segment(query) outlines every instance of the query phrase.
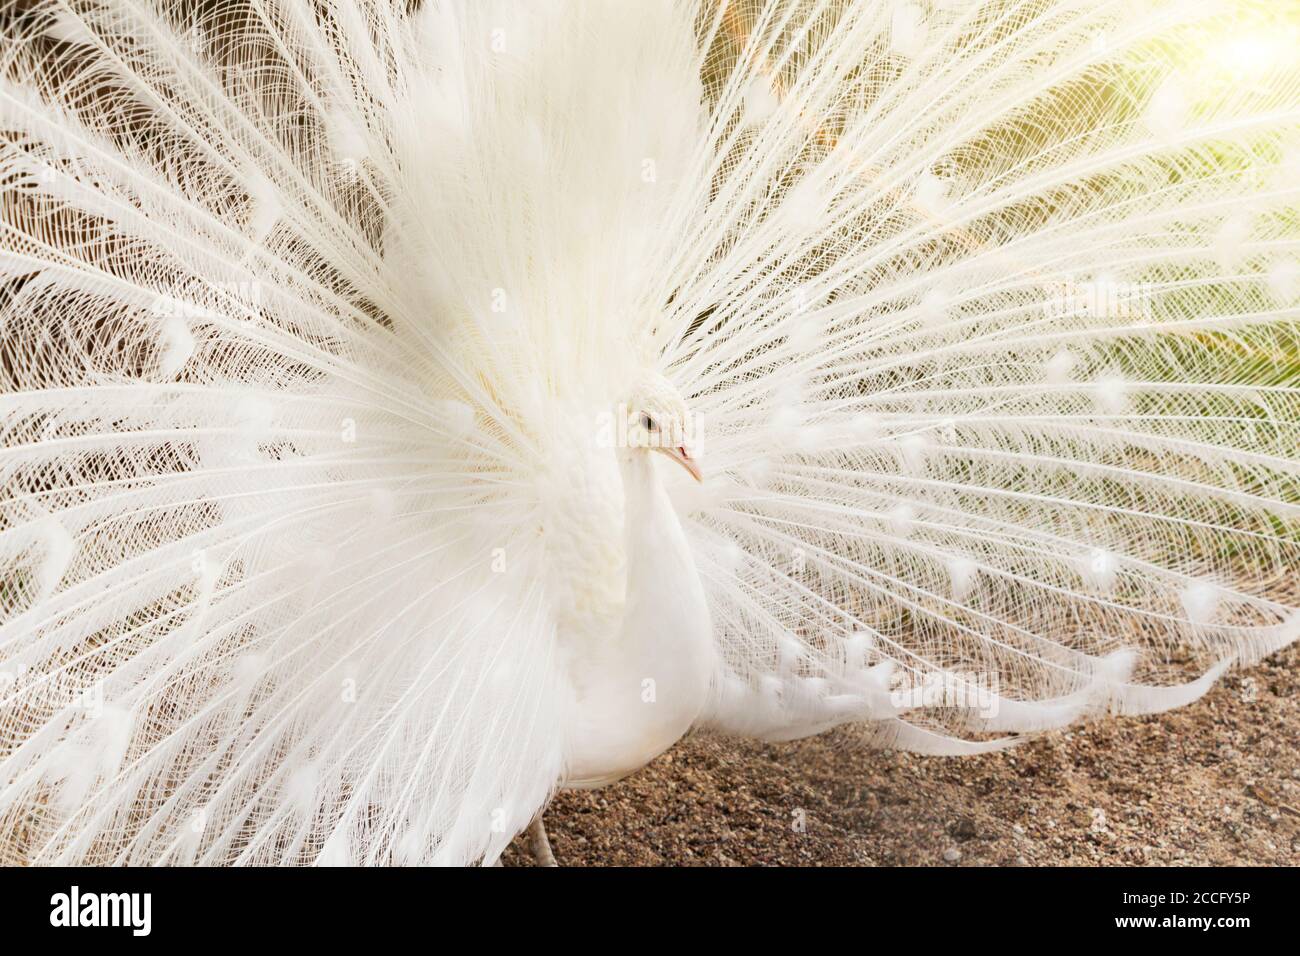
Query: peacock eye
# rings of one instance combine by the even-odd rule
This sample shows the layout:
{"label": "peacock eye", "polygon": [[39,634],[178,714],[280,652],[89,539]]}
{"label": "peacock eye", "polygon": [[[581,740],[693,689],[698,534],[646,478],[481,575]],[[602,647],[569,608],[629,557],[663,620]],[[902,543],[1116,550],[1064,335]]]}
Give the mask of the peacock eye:
{"label": "peacock eye", "polygon": [[647,414],[643,414],[641,418],[641,424],[646,430],[651,431],[657,430],[657,423]]}

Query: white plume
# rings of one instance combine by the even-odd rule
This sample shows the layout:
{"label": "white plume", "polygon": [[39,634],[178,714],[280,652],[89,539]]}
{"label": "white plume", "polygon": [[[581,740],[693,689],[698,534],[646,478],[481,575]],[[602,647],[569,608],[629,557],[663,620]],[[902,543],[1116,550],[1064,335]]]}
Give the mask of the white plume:
{"label": "white plume", "polygon": [[[571,620],[623,595],[620,565],[594,546],[623,513],[564,469],[574,417],[651,366],[664,371],[700,424],[706,482],[672,488],[713,620],[717,667],[700,725],[779,740],[857,721],[873,742],[935,753],[974,753],[1099,711],[1147,712],[1195,700],[1229,665],[1257,660],[1300,634],[1300,79],[1287,5],[1248,0],[989,0],[969,3],[264,0],[242,5],[150,0],[0,3],[0,854],[42,863],[427,863],[493,860],[566,777]],[[1248,83],[1217,54],[1228,36],[1265,50],[1282,38],[1285,57],[1250,56]]]}

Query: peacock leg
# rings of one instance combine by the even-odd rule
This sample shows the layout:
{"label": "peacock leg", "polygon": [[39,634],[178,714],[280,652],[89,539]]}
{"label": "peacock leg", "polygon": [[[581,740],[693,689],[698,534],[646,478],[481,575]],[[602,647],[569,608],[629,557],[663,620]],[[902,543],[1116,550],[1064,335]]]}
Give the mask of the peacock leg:
{"label": "peacock leg", "polygon": [[536,865],[547,867],[554,867],[558,866],[550,846],[549,841],[544,825],[541,812],[540,812],[530,825],[529,830],[532,851]]}

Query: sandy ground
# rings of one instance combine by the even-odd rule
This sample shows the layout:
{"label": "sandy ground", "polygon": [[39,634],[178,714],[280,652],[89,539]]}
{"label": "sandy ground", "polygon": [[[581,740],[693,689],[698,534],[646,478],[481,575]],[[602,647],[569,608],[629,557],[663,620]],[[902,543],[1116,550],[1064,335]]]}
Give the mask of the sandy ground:
{"label": "sandy ground", "polygon": [[[559,865],[1300,865],[1300,647],[1292,647],[1248,671],[1233,674],[1193,707],[1153,717],[1105,719],[1041,737],[1008,752],[977,757],[938,758],[866,749],[848,729],[781,746],[701,738],[686,740],[636,776],[601,791],[560,793],[545,816]],[[531,864],[522,836],[505,854],[505,865]]]}

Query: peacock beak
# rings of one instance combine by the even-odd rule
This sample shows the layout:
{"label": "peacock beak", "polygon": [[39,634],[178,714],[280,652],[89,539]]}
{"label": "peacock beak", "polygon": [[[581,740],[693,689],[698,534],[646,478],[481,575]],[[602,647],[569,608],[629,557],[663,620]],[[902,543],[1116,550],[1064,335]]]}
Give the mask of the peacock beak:
{"label": "peacock beak", "polygon": [[662,453],[679,464],[698,482],[703,482],[703,475],[695,459],[690,455],[685,446],[662,446],[653,449]]}

